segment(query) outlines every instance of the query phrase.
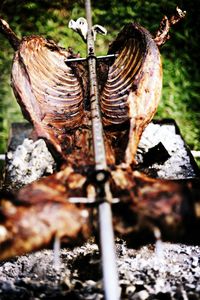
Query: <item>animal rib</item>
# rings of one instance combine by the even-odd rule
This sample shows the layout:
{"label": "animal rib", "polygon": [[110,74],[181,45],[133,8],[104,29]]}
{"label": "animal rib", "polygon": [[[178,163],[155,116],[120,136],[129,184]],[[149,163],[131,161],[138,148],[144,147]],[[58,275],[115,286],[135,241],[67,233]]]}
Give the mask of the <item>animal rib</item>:
{"label": "animal rib", "polygon": [[[133,83],[134,77],[138,70],[141,65],[141,57],[143,53],[141,53],[139,42],[132,38],[129,38],[118,54],[118,56],[113,64],[110,68],[108,74],[108,78],[103,90],[101,98],[101,106],[104,118],[104,121],[107,125],[108,121],[106,117],[114,119],[121,123],[129,119],[128,114],[128,110],[129,109],[124,109],[125,105],[127,107],[127,100],[130,88]],[[120,99],[122,100],[123,106],[118,106],[118,111],[114,108]],[[113,106],[113,114],[110,113]]]}
{"label": "animal rib", "polygon": [[34,125],[39,136],[46,138],[47,142],[53,145],[62,156],[66,158],[65,148],[63,148],[63,142],[60,133],[65,128],[73,128],[73,125],[79,125],[83,116],[83,98],[84,92],[82,87],[81,78],[77,78],[77,76],[70,67],[66,65],[65,61],[71,54],[67,51],[60,48],[57,45],[42,38],[37,36],[23,39],[18,50],[15,55],[12,72],[12,86],[25,115]]}
{"label": "animal rib", "polygon": [[[137,24],[127,24],[110,47],[108,54],[115,54],[116,58],[109,68],[107,78],[102,88],[100,102],[104,126],[119,125],[129,121],[129,129],[126,134],[128,137],[124,155],[122,160],[129,164],[134,162],[134,158],[141,135],[143,131],[154,115],[160,98],[162,86],[162,71],[159,51],[153,39],[147,30]],[[111,136],[117,140],[119,135],[117,132]],[[107,133],[107,138],[112,137]]]}
{"label": "animal rib", "polygon": [[[142,132],[155,113],[160,96],[162,81],[161,63],[158,49],[149,32],[137,24],[132,23],[125,26],[111,45],[108,54],[116,54],[113,62],[107,60],[108,65],[100,60],[99,67],[100,103],[108,153],[107,157],[109,161],[114,161],[130,163],[134,162],[134,158],[139,140]],[[66,161],[68,157],[68,146],[66,140],[66,131],[71,132],[80,126],[91,126],[86,108],[89,109],[88,100],[83,100],[87,96],[88,82],[88,71],[85,63],[65,63],[71,53],[59,47],[53,42],[37,36],[22,39],[15,56],[12,73],[12,85],[25,117],[32,122],[39,136],[43,138],[59,152]],[[123,134],[125,140],[124,155],[120,149],[120,160],[118,156],[118,149],[112,149],[117,147],[109,141],[121,139],[121,130],[118,134],[119,125],[129,122],[129,126]],[[74,146],[77,150],[77,134],[75,130],[69,138],[71,152]],[[115,134],[107,132],[106,126],[116,126]],[[89,138],[90,134],[80,130],[78,134],[82,134]],[[91,145],[87,152],[91,154]],[[109,158],[111,152],[113,157]]]}

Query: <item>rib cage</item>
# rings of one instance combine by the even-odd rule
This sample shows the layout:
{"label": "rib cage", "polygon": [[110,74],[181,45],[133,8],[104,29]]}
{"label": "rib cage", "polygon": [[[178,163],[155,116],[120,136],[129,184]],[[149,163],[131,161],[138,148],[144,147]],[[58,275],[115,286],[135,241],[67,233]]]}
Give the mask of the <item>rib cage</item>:
{"label": "rib cage", "polygon": [[162,69],[160,55],[158,48],[149,32],[138,24],[132,23],[125,26],[111,45],[108,54],[115,54],[117,57],[114,62],[109,68],[107,80],[102,89],[100,101],[104,126],[122,125],[129,122],[129,129],[124,133],[117,132],[110,134],[108,132],[107,137],[114,140],[120,140],[119,144],[119,148],[123,148],[123,153],[116,161],[122,161],[128,164],[135,162],[134,158],[136,153],[138,144],[143,131],[155,114],[161,94],[162,86]]}
{"label": "rib cage", "polygon": [[142,51],[139,41],[134,39],[130,39],[121,50],[118,55],[114,63],[109,70],[108,77],[107,81],[104,87],[103,92],[101,99],[101,106],[103,117],[104,122],[106,125],[117,124],[121,124],[129,119],[127,98],[134,79],[142,63],[143,57],[142,55],[144,51]]}
{"label": "rib cage", "polygon": [[[93,151],[91,145],[91,124],[89,111],[90,107],[86,101],[88,82],[88,73],[87,66],[82,63],[66,64],[65,60],[70,57],[71,53],[59,47],[53,42],[37,36],[22,39],[15,55],[12,72],[12,85],[17,98],[26,118],[33,124],[39,137],[44,138],[65,160],[86,165],[94,162]],[[105,140],[108,164],[112,164],[124,162],[128,164],[133,163],[137,148],[142,132],[154,115],[159,101],[162,87],[162,72],[160,56],[158,48],[148,31],[137,24],[132,23],[125,26],[111,45],[108,54],[115,54],[116,58],[107,63],[98,61],[98,74],[100,87],[100,103],[105,134]],[[111,126],[112,132],[106,129]]]}
{"label": "rib cage", "polygon": [[32,122],[36,129],[39,136],[43,137],[52,143],[57,150],[65,156],[62,146],[63,135],[68,129],[78,125],[83,115],[83,96],[84,92],[81,85],[80,80],[70,67],[66,65],[65,60],[70,56],[69,52],[60,48],[52,42],[42,38],[34,36],[23,40],[18,51],[16,52],[12,70],[12,85],[16,96],[21,106],[25,116]]}

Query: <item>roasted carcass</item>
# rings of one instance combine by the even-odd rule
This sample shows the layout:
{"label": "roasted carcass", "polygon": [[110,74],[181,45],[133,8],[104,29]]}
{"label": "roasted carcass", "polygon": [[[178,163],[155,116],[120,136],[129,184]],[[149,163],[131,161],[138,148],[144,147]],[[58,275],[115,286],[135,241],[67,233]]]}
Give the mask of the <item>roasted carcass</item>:
{"label": "roasted carcass", "polygon": [[[6,22],[1,19],[1,26],[16,51],[13,63],[12,74],[12,86],[25,117],[33,124],[38,137],[44,138],[54,154],[60,156],[65,162],[61,171],[24,187],[13,197],[4,195],[1,200],[0,223],[0,258],[4,259],[47,246],[56,235],[69,244],[85,240],[95,231],[95,222],[90,221],[92,213],[95,209],[82,204],[76,205],[70,202],[70,197],[87,197],[89,193],[95,196],[94,191],[88,179],[92,177],[94,170],[94,157],[92,145],[92,138],[90,104],[88,97],[88,71],[86,62],[79,63],[69,62],[69,58],[77,57],[70,49],[66,50],[59,47],[53,42],[37,36],[23,38],[20,42]],[[113,207],[114,217],[113,221],[116,234],[134,240],[135,233],[140,232],[140,240],[144,239],[146,230],[154,232],[158,227],[166,239],[184,239],[191,228],[192,220],[198,225],[199,195],[192,195],[188,186],[149,178],[132,170],[136,151],[142,132],[155,113],[160,96],[162,83],[162,71],[159,51],[155,42],[147,30],[135,23],[126,25],[109,48],[109,53],[116,56],[110,60],[98,61],[97,65],[100,96],[100,104],[104,129],[107,162],[110,168],[110,184],[113,197],[119,198],[120,202]],[[159,45],[162,39],[159,35]]]}
{"label": "roasted carcass", "polygon": [[[67,59],[77,57],[70,51],[59,47],[53,42],[38,36],[26,37],[19,41],[5,21],[1,20],[3,31],[9,38],[16,51],[12,69],[12,87],[25,117],[33,124],[38,136],[46,140],[52,151],[57,153],[67,162],[79,165],[81,157],[83,164],[88,165],[93,163],[93,151],[91,147],[91,134],[90,105],[88,97],[88,74],[87,63],[67,63]],[[98,73],[100,96],[100,103],[105,136],[105,142],[107,150],[107,158],[108,164],[118,164],[122,162],[129,164],[134,162],[137,146],[143,130],[152,118],[155,112],[160,98],[162,85],[162,70],[159,50],[150,33],[138,24],[133,23],[125,26],[111,45],[108,54],[115,54],[115,59],[108,59],[104,62],[98,61]]]}
{"label": "roasted carcass", "polygon": [[[13,256],[22,254],[48,246],[56,236],[61,238],[61,241],[68,245],[73,245],[86,241],[88,237],[96,233],[96,219],[92,217],[92,213],[98,205],[94,203],[89,206],[85,204],[76,205],[69,202],[72,197],[86,197],[87,188],[87,172],[84,170],[74,171],[70,166],[63,170],[50,176],[28,185],[20,190],[14,198],[5,195],[1,200],[0,223],[0,259],[6,259]],[[150,178],[130,168],[125,170],[116,167],[111,173],[112,176],[110,180],[111,188],[114,197],[120,197],[120,202],[113,205],[113,222],[116,235],[124,238],[133,246],[137,246],[155,239],[154,235],[156,230],[160,230],[162,238],[166,240],[187,242],[190,243],[199,242],[198,233],[200,222],[200,216],[199,212],[200,202],[200,195],[199,190],[195,190],[193,181],[178,183]],[[196,182],[197,187],[200,182]]]}

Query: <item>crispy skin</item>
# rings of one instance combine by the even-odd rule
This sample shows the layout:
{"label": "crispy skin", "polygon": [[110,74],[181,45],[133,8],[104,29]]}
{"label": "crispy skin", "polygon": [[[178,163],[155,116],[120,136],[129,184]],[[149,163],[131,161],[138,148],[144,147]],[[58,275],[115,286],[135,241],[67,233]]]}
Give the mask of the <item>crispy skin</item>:
{"label": "crispy skin", "polygon": [[[77,57],[70,49],[66,50],[60,47],[53,42],[38,36],[26,37],[20,41],[4,20],[0,19],[0,30],[8,39],[16,51],[12,69],[12,86],[25,117],[33,124],[38,135],[44,138],[54,154],[56,153],[65,160],[72,164],[72,159],[67,156],[75,149],[74,159],[83,165],[83,161],[78,160],[82,153],[86,161],[85,165],[92,163],[92,154],[91,143],[84,143],[83,151],[76,150],[81,146],[77,142],[77,136],[81,136],[81,140],[91,140],[91,124],[88,114],[90,107],[88,96],[88,72],[87,63],[65,63],[66,59]],[[100,103],[105,133],[105,140],[108,164],[119,164],[123,161],[127,164],[135,163],[135,155],[142,132],[153,117],[156,111],[161,94],[162,84],[162,69],[160,55],[158,48],[168,40],[170,27],[185,17],[185,13],[177,7],[176,13],[169,18],[164,17],[154,38],[147,30],[138,24],[134,23],[127,24],[120,32],[109,48],[108,54],[117,54],[116,59],[107,59],[106,62],[99,61],[97,70],[100,90]],[[82,128],[82,132],[77,132],[77,128]],[[86,128],[90,133],[85,132]]]}
{"label": "crispy skin", "polygon": [[114,207],[114,220],[116,233],[120,234],[123,238],[127,237],[133,246],[137,246],[150,241],[155,240],[155,229],[158,228],[160,230],[162,239],[176,242],[199,243],[198,232],[200,228],[200,213],[199,215],[200,199],[199,180],[192,180],[174,181],[151,178],[137,171],[132,171],[130,168],[125,170],[119,169],[112,172],[113,187],[112,189],[114,196],[118,196],[121,200],[119,204]]}
{"label": "crispy skin", "polygon": [[[19,103],[25,116],[34,126],[38,136],[43,137],[65,161],[67,167],[53,175],[28,185],[19,191],[14,200],[4,197],[1,201],[0,230],[0,259],[4,259],[42,248],[50,244],[55,235],[65,239],[69,244],[86,240],[91,233],[90,210],[84,206],[69,204],[69,197],[81,196],[86,197],[86,180],[89,171],[94,170],[94,164],[91,127],[90,106],[87,98],[88,72],[85,64],[66,64],[65,60],[70,57],[74,57],[72,53],[59,47],[53,42],[37,36],[25,38],[20,42],[7,26],[5,32],[16,50],[12,71],[12,86]],[[142,132],[155,113],[160,97],[162,85],[162,69],[159,51],[155,41],[159,44],[160,40],[153,39],[147,30],[137,24],[133,23],[125,26],[110,47],[109,54],[116,54],[116,58],[106,63],[99,62],[98,67],[98,72],[100,87],[100,103],[104,128],[107,160],[112,169],[110,178],[111,190],[114,197],[120,198],[120,203],[115,206],[113,220],[115,232],[122,237],[127,237],[135,243],[135,236],[141,237],[147,242],[146,236],[151,235],[157,226],[164,237],[169,240],[187,240],[189,231],[191,233],[194,223],[199,229],[199,194],[193,196],[188,185],[153,179],[132,170],[130,165],[135,162],[134,158]],[[123,162],[127,163],[125,170],[116,166]],[[136,243],[142,242],[140,237]]]}
{"label": "crispy skin", "polygon": [[80,241],[85,241],[88,236],[89,231],[88,216],[84,214],[83,210],[70,203],[46,201],[34,205],[22,206],[15,206],[9,201],[5,200],[1,202],[1,218],[5,219],[5,222],[0,221],[0,259],[6,259],[13,256],[25,254],[29,252],[43,248],[48,247],[56,235],[61,238],[65,238],[65,242],[69,245],[74,245],[80,243]]}
{"label": "crispy skin", "polygon": [[[57,173],[26,186],[19,191],[15,200],[1,199],[0,232],[0,259],[4,259],[32,251],[49,246],[55,235],[62,237],[67,245],[71,245],[83,242],[92,234],[96,234],[90,216],[93,210],[85,205],[75,205],[68,202],[69,197],[86,197],[86,176],[87,172],[82,169],[82,173],[75,172],[71,167],[68,167]],[[192,182],[188,181],[180,183],[150,178],[143,174],[133,170],[130,168],[125,170],[118,168],[111,172],[111,176],[110,183],[113,196],[120,198],[120,203],[113,205],[113,222],[116,235],[126,239],[131,245],[135,247],[155,239],[154,234],[155,228],[159,228],[162,238],[166,240],[199,243],[198,234],[200,219],[199,209],[200,205],[200,194],[198,188],[195,192]],[[199,187],[199,182],[196,182],[196,186]]]}
{"label": "crispy skin", "polygon": [[[5,197],[1,199],[0,224],[0,259],[6,259],[14,256],[23,254],[49,246],[56,235],[65,241],[69,245],[75,245],[87,240],[91,233],[90,210],[82,206],[76,206],[66,201],[69,195],[68,189],[71,185],[71,191],[78,195],[80,193],[79,190],[85,180],[80,174],[73,173],[72,169],[66,168],[65,170],[58,173],[47,178],[44,178],[25,187],[20,190],[15,199],[5,199]],[[67,186],[65,183],[67,179]]]}

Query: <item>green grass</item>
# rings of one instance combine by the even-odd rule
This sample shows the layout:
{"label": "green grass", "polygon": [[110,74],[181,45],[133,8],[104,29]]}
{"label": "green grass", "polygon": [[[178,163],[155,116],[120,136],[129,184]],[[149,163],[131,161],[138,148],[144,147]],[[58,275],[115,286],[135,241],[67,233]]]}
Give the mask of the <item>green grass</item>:
{"label": "green grass", "polygon": [[[162,98],[160,104],[158,108],[157,116],[164,118],[173,118],[178,124],[185,139],[191,148],[191,149],[196,150],[200,149],[200,143],[199,139],[200,135],[199,121],[200,119],[200,113],[199,109],[195,109],[195,105],[195,100],[198,96],[195,91],[196,85],[198,85],[198,82],[191,82],[190,76],[181,59],[175,57],[172,61],[167,58],[163,60],[163,93]],[[193,100],[194,104],[191,104]]]}
{"label": "green grass", "polygon": [[[200,150],[200,128],[199,124],[200,116],[200,70],[199,63],[200,59],[199,44],[199,33],[197,29],[200,25],[200,6],[197,0],[186,2],[181,0],[173,1],[162,0],[158,1],[136,0],[115,0],[111,1],[98,1],[93,4],[93,21],[106,27],[108,31],[108,36],[99,38],[96,45],[97,54],[105,54],[109,44],[116,36],[125,23],[133,21],[139,22],[153,33],[156,30],[161,19],[164,14],[170,15],[174,12],[177,4],[187,10],[187,16],[183,22],[171,31],[171,38],[161,50],[163,65],[163,89],[162,98],[155,118],[172,118],[176,120],[186,141],[192,150]],[[1,14],[10,24],[20,36],[34,34],[38,34],[53,39],[64,47],[71,46],[76,52],[80,52],[82,56],[85,56],[86,49],[84,44],[77,34],[67,28],[68,21],[85,15],[83,1],[72,2],[68,0],[52,1],[36,1],[7,0],[2,8]],[[20,110],[11,90],[10,85],[10,72],[13,52],[8,43],[1,34],[0,37],[0,145],[0,153],[5,153],[10,123],[23,120]]]}

